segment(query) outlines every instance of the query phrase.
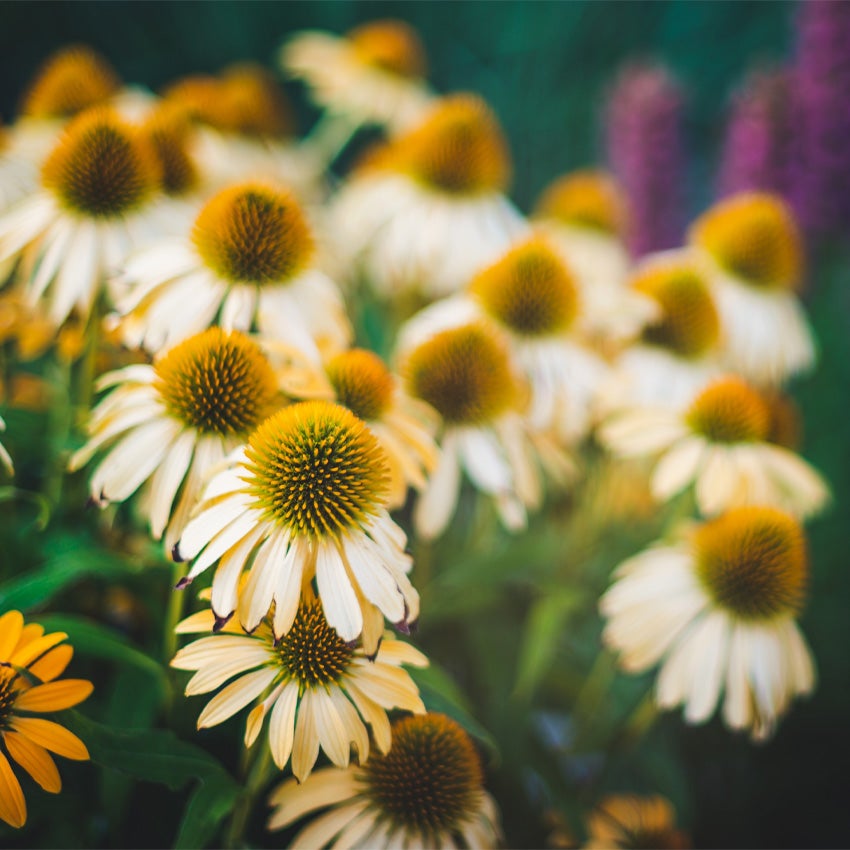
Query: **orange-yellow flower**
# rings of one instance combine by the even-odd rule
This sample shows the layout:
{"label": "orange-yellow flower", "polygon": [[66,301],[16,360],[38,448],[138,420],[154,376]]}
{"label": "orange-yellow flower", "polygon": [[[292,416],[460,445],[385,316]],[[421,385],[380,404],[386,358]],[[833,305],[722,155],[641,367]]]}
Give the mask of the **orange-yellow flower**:
{"label": "orange-yellow flower", "polygon": [[26,803],[19,781],[12,769],[10,758],[20,766],[48,793],[59,793],[62,781],[50,752],[75,760],[86,760],[90,757],[87,748],[79,738],[59,724],[35,715],[67,709],[85,700],[93,690],[91,682],[79,679],[58,680],[72,658],[73,648],[63,642],[68,636],[61,632],[45,634],[42,626],[32,623],[26,625],[20,611],[12,610],[0,616],[0,771],[0,819],[18,829],[26,822]]}

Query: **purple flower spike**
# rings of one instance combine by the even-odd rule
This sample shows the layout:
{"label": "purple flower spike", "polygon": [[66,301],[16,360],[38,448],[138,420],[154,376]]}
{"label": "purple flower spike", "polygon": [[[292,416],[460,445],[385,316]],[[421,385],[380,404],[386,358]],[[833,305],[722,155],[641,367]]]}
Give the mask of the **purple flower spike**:
{"label": "purple flower spike", "polygon": [[685,222],[683,189],[685,178],[685,165],[682,122],[684,98],[681,88],[666,69],[658,65],[636,64],[624,69],[615,85],[609,104],[607,118],[607,145],[611,167],[626,192],[632,213],[628,244],[635,256],[680,245]]}
{"label": "purple flower spike", "polygon": [[804,227],[810,231],[843,230],[850,221],[850,3],[809,0],[801,6],[797,29],[798,37],[794,83],[796,104],[795,123],[797,130],[792,192],[792,201]]}
{"label": "purple flower spike", "polygon": [[718,178],[718,195],[723,196],[749,191],[767,191],[789,198],[792,126],[791,88],[787,71],[758,71],[751,74],[733,98]]}

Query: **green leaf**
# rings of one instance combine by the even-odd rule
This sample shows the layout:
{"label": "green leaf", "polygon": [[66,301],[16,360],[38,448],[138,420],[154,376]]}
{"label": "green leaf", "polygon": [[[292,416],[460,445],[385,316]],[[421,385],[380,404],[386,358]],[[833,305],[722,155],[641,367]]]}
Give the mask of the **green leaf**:
{"label": "green leaf", "polygon": [[74,615],[52,614],[40,616],[38,622],[48,631],[60,631],[68,634],[69,641],[79,653],[90,656],[129,665],[147,674],[155,683],[161,699],[167,695],[169,686],[166,671],[156,660],[135,648],[124,638],[113,630],[93,621]]}
{"label": "green leaf", "polygon": [[111,729],[76,712],[69,712],[67,726],[87,744],[93,762],[105,768],[121,772],[141,780],[163,784],[175,792],[194,780],[198,784],[187,805],[176,841],[176,847],[202,847],[213,838],[221,821],[231,809],[240,791],[239,785],[216,759],[197,746],[181,740],[168,730],[139,730]]}
{"label": "green leaf", "polygon": [[532,607],[529,613],[517,667],[517,677],[515,685],[515,695],[523,697],[529,697],[550,668],[558,648],[559,638],[567,621],[574,611],[581,608],[586,600],[585,595],[574,588],[558,590],[538,600]]}
{"label": "green leaf", "polygon": [[178,850],[204,847],[215,835],[218,826],[232,810],[240,791],[239,787],[229,775],[214,774],[199,784],[186,806],[174,846]]}
{"label": "green leaf", "polygon": [[115,575],[127,572],[131,568],[125,561],[93,545],[91,541],[81,537],[63,536],[55,540],[52,553],[45,563],[36,569],[11,579],[0,585],[0,610],[18,609],[26,612],[49,601],[62,590],[80,579],[90,575]]}
{"label": "green leaf", "polygon": [[432,662],[428,668],[406,668],[419,689],[421,698],[429,711],[440,712],[454,719],[471,735],[479,740],[495,755],[499,750],[494,738],[484,726],[472,716],[465,698],[454,681],[445,670]]}

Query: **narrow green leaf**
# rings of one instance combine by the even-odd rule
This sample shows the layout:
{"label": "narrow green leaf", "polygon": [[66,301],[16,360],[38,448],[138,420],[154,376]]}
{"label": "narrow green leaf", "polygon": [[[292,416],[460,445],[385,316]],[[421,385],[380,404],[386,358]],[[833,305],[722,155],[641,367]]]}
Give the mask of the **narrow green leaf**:
{"label": "narrow green leaf", "polygon": [[166,672],[156,660],[135,648],[124,638],[113,630],[93,621],[74,615],[52,614],[39,617],[38,622],[48,631],[61,631],[68,634],[69,641],[80,654],[117,662],[131,666],[147,674],[156,687],[160,701],[167,695],[169,686]]}
{"label": "narrow green leaf", "polygon": [[558,641],[566,623],[573,612],[581,607],[585,600],[585,595],[573,588],[556,591],[538,600],[532,607],[528,617],[519,657],[515,687],[515,695],[525,697],[530,696],[549,669],[557,651]]}
{"label": "narrow green leaf", "polygon": [[233,808],[241,790],[229,775],[215,774],[199,784],[186,805],[174,846],[175,850],[190,850],[204,847],[212,840],[220,823],[226,818]]}

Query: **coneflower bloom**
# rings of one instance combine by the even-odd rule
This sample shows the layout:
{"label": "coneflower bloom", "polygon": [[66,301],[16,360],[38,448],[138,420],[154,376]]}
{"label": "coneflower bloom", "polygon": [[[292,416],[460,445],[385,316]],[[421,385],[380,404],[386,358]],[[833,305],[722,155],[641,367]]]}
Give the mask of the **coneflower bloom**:
{"label": "coneflower bloom", "polygon": [[147,136],[155,152],[161,167],[161,186],[164,193],[173,198],[182,198],[193,195],[200,190],[203,179],[194,148],[195,134],[188,111],[176,105],[164,102],[150,110],[142,126],[143,133]]}
{"label": "coneflower bloom", "polygon": [[470,284],[469,295],[488,319],[497,323],[509,336],[515,360],[527,381],[530,393],[527,415],[533,428],[554,433],[561,440],[573,442],[585,436],[591,423],[592,407],[598,387],[608,376],[608,366],[596,353],[581,342],[577,332],[584,306],[582,289],[549,240],[541,236],[533,236],[519,242],[495,263],[477,274]]}
{"label": "coneflower bloom", "polygon": [[145,483],[142,510],[149,520],[152,535],[159,540],[165,532],[169,552],[181,533],[200,496],[210,471],[245,441],[250,433],[285,400],[279,394],[274,369],[256,343],[239,332],[226,332],[214,327],[184,341],[156,359],[153,365],[134,364],[100,377],[97,388],[112,390],[95,408],[88,426],[90,441],[71,458],[70,469],[78,469],[99,452],[105,452],[90,480],[91,499],[98,505],[124,501]]}
{"label": "coneflower bloom", "polygon": [[465,471],[476,488],[493,498],[502,521],[509,529],[518,530],[526,525],[526,509],[536,507],[542,499],[541,484],[532,441],[523,418],[526,402],[525,389],[511,361],[508,341],[496,328],[481,321],[473,321],[442,330],[416,326],[430,324],[430,317],[420,314],[402,336],[400,357],[408,394],[428,403],[441,416],[440,459],[414,509],[414,521],[417,532],[425,539],[435,538],[443,532],[453,516],[461,487],[461,472]]}
{"label": "coneflower bloom", "polygon": [[672,248],[679,244],[685,221],[683,192],[685,165],[683,134],[684,97],[680,86],[666,68],[651,64],[633,64],[623,70],[611,94],[607,112],[607,147],[612,170],[624,188],[630,208],[628,242],[632,253],[638,257],[651,252]]}
{"label": "coneflower bloom", "polygon": [[507,145],[495,116],[484,102],[475,96],[463,94],[437,100],[421,123],[372,156],[337,197],[331,216],[343,254],[361,267],[366,280],[384,298],[396,298],[401,293],[418,293],[429,301],[463,288],[475,272],[495,259],[527,225],[505,195],[511,167]]}
{"label": "coneflower bloom", "polygon": [[720,321],[707,279],[693,260],[683,252],[666,252],[648,257],[636,268],[630,280],[631,289],[652,302],[655,313],[634,343],[625,349],[617,360],[615,377],[602,392],[606,407],[620,408],[632,405],[662,405],[677,409],[689,403],[711,378],[720,373]]}
{"label": "coneflower bloom", "polygon": [[587,818],[587,840],[584,846],[585,850],[610,850],[649,847],[659,850],[683,850],[691,846],[688,836],[676,826],[675,812],[669,800],[657,795],[645,797],[631,794],[608,795],[601,800]]}
{"label": "coneflower bloom", "polygon": [[73,648],[63,642],[68,636],[61,632],[46,634],[40,625],[33,623],[26,625],[20,611],[12,610],[0,616],[0,739],[4,747],[0,754],[0,819],[15,828],[23,827],[27,816],[26,804],[21,786],[10,764],[9,758],[26,771],[41,788],[51,794],[61,791],[61,779],[51,753],[75,760],[89,760],[88,750],[80,739],[61,725],[38,715],[70,708],[85,700],[93,690],[91,682],[79,679],[59,679],[73,656]]}
{"label": "coneflower bloom", "polygon": [[724,335],[724,354],[727,366],[758,384],[778,384],[793,375],[811,367],[816,359],[814,341],[800,303],[794,291],[801,283],[803,267],[803,248],[800,234],[788,208],[778,197],[761,193],[744,193],[719,202],[695,221],[690,232],[690,242],[709,282],[720,314]]}
{"label": "coneflower bloom", "polygon": [[[11,457],[5,447],[0,442],[0,463],[9,475],[13,474],[14,469]],[[0,416],[0,432],[6,431],[6,423]]]}
{"label": "coneflower bloom", "polygon": [[772,419],[769,402],[739,377],[730,376],[715,380],[695,398],[687,408],[679,412],[661,408],[629,409],[605,423],[600,432],[603,442],[620,456],[658,455],[651,485],[655,498],[666,501],[693,484],[698,508],[703,515],[713,515],[741,505],[756,504],[779,507],[797,516],[806,517],[819,511],[828,499],[829,491],[821,477],[797,454],[769,441]]}
{"label": "coneflower bloom", "polygon": [[105,58],[88,46],[77,44],[59,49],[46,59],[36,73],[22,99],[20,117],[14,128],[15,148],[22,156],[39,165],[56,140],[66,122],[91,107],[104,105],[115,97],[121,89],[121,81],[113,68]]}
{"label": "coneflower bloom", "polygon": [[[335,765],[347,768],[353,743],[361,765],[370,757],[369,734],[364,723],[370,726],[380,753],[390,750],[391,734],[387,711],[396,709],[424,714],[425,709],[416,686],[402,665],[427,666],[428,659],[413,647],[385,634],[374,656],[367,656],[361,645],[343,641],[327,621],[317,600],[309,597],[302,601],[290,629],[276,641],[270,621],[264,620],[251,635],[230,624],[222,632],[196,640],[180,650],[170,664],[178,669],[196,671],[186,686],[186,696],[208,693],[231,681],[211,699],[198,718],[198,729],[220,724],[255,700],[259,700],[248,716],[244,745],[252,747],[269,715],[268,744],[276,765],[282,770],[292,758],[292,771],[299,782],[308,779],[321,748]],[[201,631],[200,619],[196,617],[191,631]],[[214,618],[208,611],[207,628],[213,628]]]}
{"label": "coneflower bloom", "polygon": [[404,21],[387,19],[369,22],[352,29],[343,38],[319,31],[307,31],[294,35],[280,51],[280,64],[286,73],[305,82],[314,101],[333,115],[341,117],[354,128],[368,123],[398,129],[407,127],[421,116],[431,97],[425,80],[426,58],[424,49],[415,30]]}
{"label": "coneflower bloom", "polygon": [[428,476],[437,464],[438,450],[433,438],[437,425],[434,411],[425,403],[408,395],[401,383],[376,354],[362,349],[353,349],[337,355],[326,364],[326,371],[338,403],[346,407],[367,424],[383,448],[387,458],[390,478],[386,506],[391,509],[403,506],[409,486],[419,491],[425,488]]}
{"label": "coneflower bloom", "polygon": [[581,327],[590,338],[602,342],[633,338],[653,312],[645,299],[638,296],[627,285],[630,262],[624,243],[628,217],[625,199],[620,188],[609,175],[602,171],[580,170],[556,179],[544,191],[537,203],[532,223],[550,239],[573,274],[580,290],[582,306]]}
{"label": "coneflower bloom", "polygon": [[295,778],[287,780],[271,793],[269,804],[274,808],[267,825],[270,830],[283,828],[312,813],[328,808],[295,836],[291,848],[322,848],[327,846],[387,850],[394,847],[423,848],[493,848],[500,844],[499,814],[494,800],[483,787],[483,773],[478,753],[467,733],[454,721],[439,713],[403,717],[392,725],[392,748],[383,755],[373,754],[365,764],[341,770],[335,767],[322,768],[300,785]]}
{"label": "coneflower bloom", "polygon": [[[247,446],[231,454],[228,465],[210,480],[199,510],[184,530],[174,556],[194,562],[183,586],[220,560],[212,585],[212,609],[221,624],[236,612],[244,630],[253,632],[274,606],[272,625],[276,638],[286,634],[294,620],[304,584],[315,576],[323,609],[329,623],[344,641],[355,640],[362,632],[366,652],[373,652],[382,631],[379,611],[402,630],[418,618],[419,598],[406,575],[413,563],[404,550],[407,538],[386,511],[389,478],[386,456],[366,424],[347,409],[323,400],[290,405],[265,421],[249,437]],[[244,589],[238,590],[241,573],[252,563]]]}
{"label": "coneflower bloom", "polygon": [[340,294],[334,282],[315,266],[315,238],[298,202],[290,192],[264,183],[250,182],[223,189],[205,204],[187,237],[164,240],[128,260],[114,293],[126,343],[154,352],[168,347],[216,322],[225,328],[249,331],[255,326],[263,335],[284,340],[319,359],[319,350],[336,351],[347,345],[351,332]]}
{"label": "coneflower bloom", "polygon": [[292,108],[283,90],[268,70],[252,62],[228,66],[218,77],[199,75],[184,78],[166,89],[163,100],[168,106],[183,111],[197,123],[192,148],[206,187],[216,189],[238,181],[259,178],[281,181],[305,198],[312,198],[317,191],[320,163],[307,149],[296,145],[293,137],[294,121]]}
{"label": "coneflower bloom", "polygon": [[684,704],[685,719],[691,723],[702,723],[712,715],[723,691],[723,719],[733,729],[748,729],[754,738],[767,738],[794,697],[812,691],[815,675],[809,651],[795,620],[804,601],[809,572],[804,532],[791,516],[773,508],[754,506],[737,508],[691,529],[679,543],[655,546],[622,563],[614,575],[614,582],[599,603],[607,622],[602,639],[619,654],[621,665],[630,672],[640,672],[662,663],[656,684],[656,700],[662,709]]}
{"label": "coneflower bloom", "polygon": [[721,197],[748,191],[766,191],[789,198],[791,188],[792,142],[795,135],[791,85],[788,73],[780,70],[770,71],[762,70],[750,75],[735,96],[730,109],[718,178],[718,190]]}
{"label": "coneflower bloom", "polygon": [[20,260],[16,274],[32,303],[45,300],[47,317],[58,326],[74,311],[87,318],[109,270],[118,266],[133,247],[140,247],[156,235],[158,210],[154,200],[159,187],[160,171],[157,157],[144,136],[108,109],[98,107],[77,117],[68,126],[41,169],[41,189],[12,208],[0,220],[0,262]]}

